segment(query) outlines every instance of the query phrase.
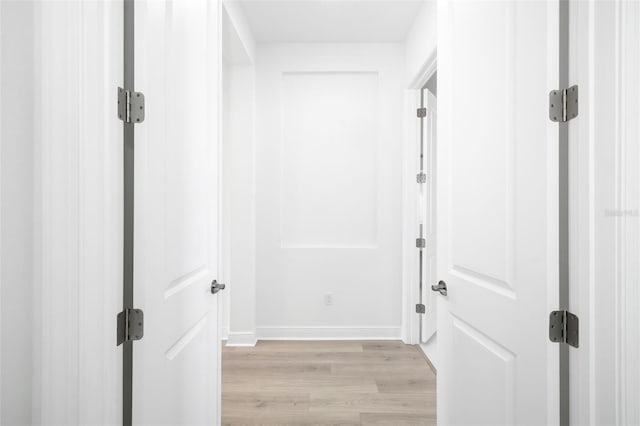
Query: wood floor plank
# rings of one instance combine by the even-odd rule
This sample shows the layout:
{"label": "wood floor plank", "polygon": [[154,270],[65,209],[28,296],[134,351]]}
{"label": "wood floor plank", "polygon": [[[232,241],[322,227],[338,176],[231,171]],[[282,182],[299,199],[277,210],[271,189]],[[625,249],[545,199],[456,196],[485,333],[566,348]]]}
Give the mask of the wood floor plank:
{"label": "wood floor plank", "polygon": [[435,377],[426,376],[400,377],[378,376],[375,380],[380,393],[429,393],[435,395],[436,389],[436,382]]}
{"label": "wood floor plank", "polygon": [[426,415],[430,414],[432,408],[425,400],[425,395],[419,394],[390,394],[348,395],[338,394],[329,398],[311,398],[309,411],[314,412],[336,411],[341,412],[346,412],[396,414],[405,414]]}
{"label": "wood floor plank", "polygon": [[360,415],[361,425],[377,425],[400,426],[406,425],[417,426],[436,426],[435,414],[432,418],[421,415],[405,414],[367,413],[363,413]]}
{"label": "wood floor plank", "polygon": [[410,425],[434,425],[436,417],[435,375],[418,349],[396,341],[342,341],[326,342],[292,341],[282,342],[261,342],[254,348],[223,348],[222,403],[223,425],[356,425],[367,424]]}
{"label": "wood floor plank", "polygon": [[426,371],[422,368],[428,365],[423,361],[421,362],[383,363],[369,364],[360,364],[356,363],[344,364],[331,364],[331,370],[332,374],[343,376],[389,376],[412,377],[428,377],[433,374],[430,369]]}
{"label": "wood floor plank", "polygon": [[285,425],[330,425],[353,426],[361,424],[361,419],[359,413],[315,413],[299,414],[293,415],[289,413],[270,414],[258,419],[253,415],[248,413],[229,416],[224,416],[222,424],[230,426],[267,426],[276,425],[280,426]]}

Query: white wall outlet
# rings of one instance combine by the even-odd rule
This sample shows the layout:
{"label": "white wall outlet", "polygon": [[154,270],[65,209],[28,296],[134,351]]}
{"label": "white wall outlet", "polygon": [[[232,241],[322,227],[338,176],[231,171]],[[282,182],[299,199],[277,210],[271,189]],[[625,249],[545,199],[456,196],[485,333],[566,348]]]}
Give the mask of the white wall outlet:
{"label": "white wall outlet", "polygon": [[325,305],[328,306],[334,305],[333,304],[333,293],[326,293],[324,296]]}

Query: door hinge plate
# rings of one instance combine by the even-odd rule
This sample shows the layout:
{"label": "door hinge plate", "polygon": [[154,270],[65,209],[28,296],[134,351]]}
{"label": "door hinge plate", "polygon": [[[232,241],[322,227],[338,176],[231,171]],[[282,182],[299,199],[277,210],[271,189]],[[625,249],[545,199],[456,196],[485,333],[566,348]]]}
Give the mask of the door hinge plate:
{"label": "door hinge plate", "polygon": [[578,85],[574,85],[567,89],[559,90],[554,90],[549,93],[549,118],[554,122],[567,122],[578,116],[579,108],[579,94]]}
{"label": "door hinge plate", "polygon": [[422,172],[421,172],[417,174],[416,179],[417,183],[421,184],[426,183],[427,179],[426,173]]}
{"label": "door hinge plate", "polygon": [[416,241],[416,248],[425,248],[426,246],[426,239],[424,238],[417,238]]}
{"label": "door hinge plate", "polygon": [[424,304],[416,304],[416,313],[421,314],[425,314],[426,312],[426,308]]}
{"label": "door hinge plate", "polygon": [[426,117],[427,113],[427,109],[425,108],[418,108],[417,111],[417,116],[418,118],[422,118]]}
{"label": "door hinge plate", "polygon": [[117,315],[117,346],[128,341],[138,340],[142,339],[144,332],[144,316],[143,311],[139,309],[128,308]]}
{"label": "door hinge plate", "polygon": [[552,342],[561,343],[566,343],[576,348],[579,348],[579,320],[577,316],[567,311],[552,311],[549,317],[549,338]]}
{"label": "door hinge plate", "polygon": [[144,121],[145,117],[145,98],[143,93],[126,90],[118,86],[118,116],[124,123],[140,123]]}

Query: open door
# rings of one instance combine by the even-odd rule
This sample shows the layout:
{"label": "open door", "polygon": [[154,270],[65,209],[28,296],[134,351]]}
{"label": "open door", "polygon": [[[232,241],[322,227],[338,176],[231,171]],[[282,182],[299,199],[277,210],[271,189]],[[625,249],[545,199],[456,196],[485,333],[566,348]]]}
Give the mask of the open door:
{"label": "open door", "polygon": [[218,66],[219,2],[202,0],[147,1],[135,0],[135,88],[146,96],[145,121],[135,126],[135,307],[144,310],[144,338],[134,344],[133,363],[133,425],[214,425],[219,423],[220,346],[217,295],[212,294],[212,281],[217,278],[218,228]]}
{"label": "open door", "polygon": [[548,119],[548,93],[558,86],[559,67],[558,60],[558,1],[494,2],[450,1],[439,1],[438,104],[438,278],[448,293],[438,296],[438,343],[440,353],[438,371],[438,422],[444,425],[552,425],[558,423],[558,346],[548,342],[548,316],[558,305],[558,125]]}

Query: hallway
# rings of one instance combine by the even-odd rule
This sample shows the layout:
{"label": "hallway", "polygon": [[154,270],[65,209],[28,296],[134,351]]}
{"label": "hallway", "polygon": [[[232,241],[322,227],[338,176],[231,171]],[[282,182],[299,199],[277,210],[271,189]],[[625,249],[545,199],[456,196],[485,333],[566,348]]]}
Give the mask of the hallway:
{"label": "hallway", "polygon": [[333,424],[352,425],[385,424],[436,425],[436,378],[419,348],[396,341],[261,341],[254,347],[224,347],[222,363],[222,425],[309,424]]}

